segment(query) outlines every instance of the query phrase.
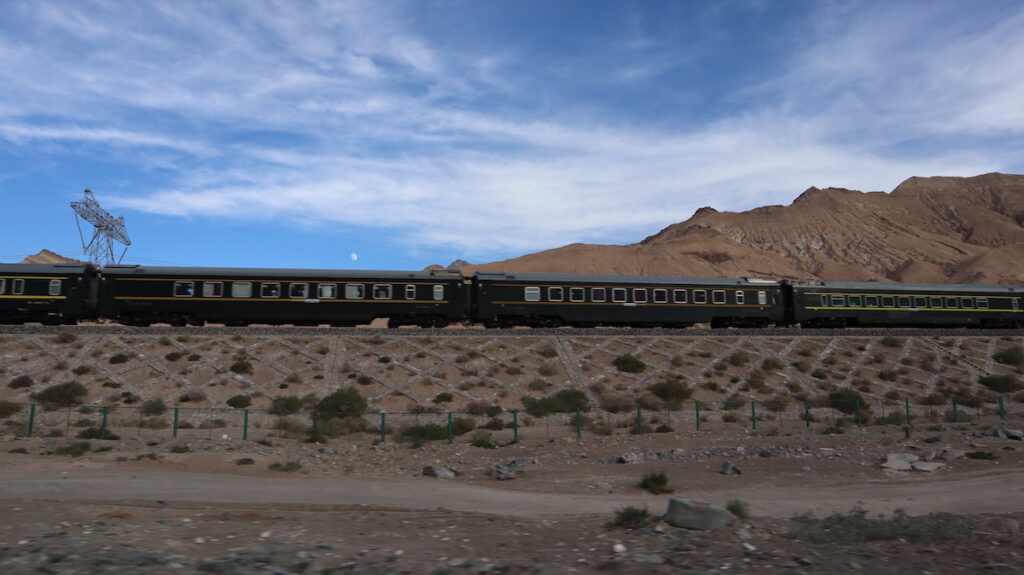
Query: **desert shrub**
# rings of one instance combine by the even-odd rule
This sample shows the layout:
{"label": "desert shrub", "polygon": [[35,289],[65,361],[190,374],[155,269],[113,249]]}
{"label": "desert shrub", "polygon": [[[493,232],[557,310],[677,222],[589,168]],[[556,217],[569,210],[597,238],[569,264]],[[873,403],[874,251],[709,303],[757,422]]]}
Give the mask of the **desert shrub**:
{"label": "desert shrub", "polygon": [[198,361],[200,360],[202,356],[201,355],[197,353],[193,353],[188,356],[187,361],[193,362]]}
{"label": "desert shrub", "polygon": [[885,336],[880,341],[881,345],[891,348],[897,348],[903,346],[903,341],[895,337],[889,336]]}
{"label": "desert shrub", "polygon": [[268,413],[276,415],[287,415],[299,412],[303,407],[303,402],[302,398],[295,396],[278,396],[273,399]]}
{"label": "desert shrub", "polygon": [[859,507],[855,507],[846,513],[836,513],[824,518],[818,518],[809,513],[795,516],[791,520],[796,524],[790,534],[795,538],[814,543],[852,544],[868,541],[891,541],[900,540],[916,543],[924,543],[961,538],[969,534],[970,530],[958,519],[950,515],[934,514],[923,516],[911,517],[903,509],[897,509],[890,519],[881,514],[875,518],[869,517],[867,511]]}
{"label": "desert shrub", "polygon": [[176,351],[167,353],[164,357],[167,361],[173,362],[178,360],[185,355],[184,353],[179,351]]}
{"label": "desert shrub", "polygon": [[274,471],[289,472],[293,472],[297,471],[303,467],[299,462],[295,461],[289,461],[284,463],[277,462],[271,463],[268,467],[269,470]]}
{"label": "desert shrub", "polygon": [[68,383],[58,384],[48,387],[43,390],[32,395],[33,398],[41,403],[45,406],[50,408],[71,406],[81,404],[88,393],[87,389],[83,385],[76,382],[66,382]]}
{"label": "desert shrub", "polygon": [[656,433],[670,433],[674,431],[672,427],[667,424],[661,424],[652,430]]}
{"label": "desert shrub", "polygon": [[740,366],[744,365],[750,361],[750,356],[746,352],[737,350],[730,354],[727,358],[728,363],[734,366]]}
{"label": "desert shrub", "polygon": [[227,427],[227,422],[223,419],[217,418],[212,419],[208,419],[201,422],[198,426],[199,429],[217,429]]}
{"label": "desert shrub", "polygon": [[405,441],[416,442],[419,441],[446,440],[448,437],[447,427],[439,424],[420,424],[404,428],[398,435],[398,441]]}
{"label": "desert shrub", "polygon": [[522,374],[522,369],[519,367],[515,366],[511,366],[507,368],[506,367],[505,373],[509,375],[517,375]]}
{"label": "desert shrub", "polygon": [[651,393],[666,402],[670,409],[677,409],[681,406],[682,402],[692,397],[693,392],[689,385],[679,379],[670,379],[653,384],[650,388]]}
{"label": "desert shrub", "polygon": [[885,381],[897,381],[899,373],[894,370],[881,370],[878,374],[878,379]]}
{"label": "desert shrub", "polygon": [[189,444],[178,444],[171,447],[171,452],[176,454],[189,453],[191,450]]}
{"label": "desert shrub", "polygon": [[97,427],[89,427],[79,432],[76,437],[80,439],[98,439],[115,441],[120,439],[119,436],[107,430],[105,434],[101,434],[101,429]]}
{"label": "desert shrub", "polygon": [[947,404],[947,399],[945,395],[936,392],[928,395],[920,399],[919,402],[922,405],[926,405],[939,406]]}
{"label": "desert shrub", "polygon": [[503,429],[507,426],[501,419],[497,418],[492,418],[487,421],[482,427],[489,430],[498,431]]}
{"label": "desert shrub", "polygon": [[532,391],[541,391],[545,389],[551,385],[543,380],[539,379],[534,379],[527,384],[527,388]]}
{"label": "desert shrub", "polygon": [[82,365],[75,367],[72,371],[72,373],[77,376],[80,376],[88,374],[92,372],[92,368],[88,366]]}
{"label": "desert shrub", "polygon": [[730,499],[726,505],[726,509],[739,519],[745,519],[749,517],[750,513],[749,504],[744,501],[736,499]]}
{"label": "desert shrub", "polygon": [[15,403],[7,401],[0,401],[0,419],[9,417],[21,411],[22,407]]}
{"label": "desert shrub", "polygon": [[140,418],[139,427],[146,429],[166,429],[170,424],[166,418],[158,417],[152,417],[148,418]]}
{"label": "desert shrub", "polygon": [[614,359],[612,363],[619,371],[630,373],[642,373],[646,368],[646,364],[641,360],[629,353],[618,356]]}
{"label": "desert shrub", "polygon": [[994,376],[987,376],[977,379],[979,383],[998,393],[1010,393],[1016,391],[1019,387],[1014,377],[1007,375],[998,375]]}
{"label": "desert shrub", "polygon": [[896,411],[875,419],[873,420],[874,425],[904,425],[905,421],[903,413]]}
{"label": "desert shrub", "polygon": [[390,363],[393,359],[388,356],[381,356],[378,360],[379,363]]}
{"label": "desert shrub", "polygon": [[498,446],[491,441],[491,434],[486,432],[477,432],[473,437],[470,446],[487,449],[496,449]]}
{"label": "desert shrub", "polygon": [[644,475],[639,483],[639,487],[648,491],[654,494],[659,494],[670,493],[674,490],[668,487],[669,480],[664,472],[654,472]]}
{"label": "desert shrub", "polygon": [[784,363],[776,357],[770,357],[765,359],[762,363],[762,369],[765,371],[776,371],[780,370],[784,368]]}
{"label": "desert shrub", "polygon": [[161,399],[152,399],[144,402],[141,406],[141,414],[149,416],[156,416],[164,414],[167,410],[167,408]]}
{"label": "desert shrub", "polygon": [[740,409],[748,405],[748,401],[736,395],[732,395],[722,401],[722,409],[727,410],[733,410]]}
{"label": "desert shrub", "polygon": [[242,466],[243,465],[251,465],[255,464],[255,463],[254,459],[246,457],[247,458],[241,458],[237,460],[236,461],[236,465]]}
{"label": "desert shrub", "polygon": [[546,358],[552,358],[557,357],[558,353],[554,346],[549,344],[541,347],[537,350],[538,354]]}
{"label": "desert shrub", "polygon": [[108,362],[111,364],[120,364],[125,363],[129,361],[129,356],[122,353],[118,353],[113,355],[108,358]]}
{"label": "desert shrub", "polygon": [[236,395],[226,400],[227,405],[233,408],[240,409],[245,409],[251,405],[251,398],[249,395],[239,394],[241,395]]}
{"label": "desert shrub", "polygon": [[797,354],[803,357],[809,357],[813,355],[813,351],[811,349],[804,347],[800,348],[796,351]]}
{"label": "desert shrub", "polygon": [[796,361],[791,364],[796,370],[802,373],[807,373],[810,369],[810,364],[805,361]]}
{"label": "desert shrub", "polygon": [[739,421],[739,417],[736,413],[729,412],[722,414],[721,419],[722,421],[728,423],[734,423]]}
{"label": "desert shrub", "polygon": [[589,403],[583,391],[572,389],[563,389],[552,395],[541,398],[535,398],[531,396],[524,397],[522,401],[528,413],[536,417],[540,417],[555,412],[573,411],[577,409],[589,410]]}
{"label": "desert shrub", "polygon": [[[179,402],[185,403],[190,402],[200,402],[206,400],[206,394],[201,390],[193,389],[195,390],[191,390],[179,398]],[[130,403],[126,398],[125,402]],[[137,398],[134,400],[137,401]]]}
{"label": "desert shrub", "polygon": [[350,387],[338,390],[326,396],[317,403],[316,410],[320,415],[320,417],[328,419],[358,416],[364,413],[367,408],[367,402],[359,393],[355,388]]}
{"label": "desert shrub", "polygon": [[868,412],[869,406],[865,404],[860,393],[853,389],[849,388],[843,388],[830,392],[827,398],[827,403],[829,407],[845,414],[852,415],[858,413],[858,401],[860,405],[860,413]]}
{"label": "desert shrub", "polygon": [[76,342],[77,338],[73,333],[69,332],[61,332],[52,339],[56,343],[66,344]]}
{"label": "desert shrub", "polygon": [[1015,346],[1000,351],[992,355],[992,358],[999,362],[1008,365],[1019,366],[1024,365],[1024,349],[1020,346]]}
{"label": "desert shrub", "polygon": [[441,392],[436,395],[431,401],[436,404],[447,403],[454,401],[454,397],[452,393],[448,392]]}
{"label": "desert shrub", "polygon": [[811,372],[811,376],[817,379],[823,380],[828,378],[828,371],[821,368],[816,368]]}
{"label": "desert shrub", "polygon": [[973,452],[968,452],[964,455],[969,459],[984,460],[995,460],[1000,458],[993,453],[985,451],[971,451]]}
{"label": "desert shrub", "polygon": [[88,442],[81,441],[83,442],[76,442],[56,448],[54,453],[58,455],[67,455],[73,457],[78,457],[83,455],[91,449],[91,444]]}
{"label": "desert shrub", "polygon": [[888,390],[884,395],[885,398],[891,400],[899,400],[901,397],[899,392],[895,390]]}
{"label": "desert shrub", "polygon": [[12,389],[17,389],[31,387],[34,383],[33,379],[27,375],[22,375],[15,378],[10,382],[8,383],[8,387]]}
{"label": "desert shrub", "polygon": [[317,419],[315,422],[314,434],[309,438],[313,441],[317,441],[322,438],[337,437],[367,430],[367,424],[364,418],[357,416],[348,417],[321,419]]}
{"label": "desert shrub", "polygon": [[360,385],[369,385],[373,383],[372,379],[368,376],[364,375],[360,375],[356,377],[356,383]]}
{"label": "desert shrub", "polygon": [[650,514],[646,508],[629,507],[625,507],[616,511],[614,519],[608,523],[608,527],[628,529],[635,529],[645,527],[651,522],[651,518]]}
{"label": "desert shrub", "polygon": [[487,408],[485,414],[490,417],[496,417],[501,414],[505,410],[499,405],[492,405]]}
{"label": "desert shrub", "polygon": [[252,365],[249,361],[245,360],[240,360],[232,364],[229,368],[230,371],[237,374],[251,374],[253,371]]}

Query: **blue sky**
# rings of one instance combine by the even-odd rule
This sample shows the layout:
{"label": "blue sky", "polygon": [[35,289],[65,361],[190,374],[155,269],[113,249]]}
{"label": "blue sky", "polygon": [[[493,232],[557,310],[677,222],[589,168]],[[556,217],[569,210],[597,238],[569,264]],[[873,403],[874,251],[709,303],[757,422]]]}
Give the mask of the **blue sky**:
{"label": "blue sky", "polygon": [[0,261],[15,261],[44,247],[75,257],[82,253],[69,204],[88,186],[111,212],[125,216],[134,243],[125,259],[131,263],[413,270],[459,258],[482,263],[575,242],[632,243],[690,216],[701,205],[729,211],[789,202],[810,185],[888,191],[908,177],[1024,171],[1024,6],[1021,2],[629,1],[245,1],[59,2],[2,0],[0,12]]}

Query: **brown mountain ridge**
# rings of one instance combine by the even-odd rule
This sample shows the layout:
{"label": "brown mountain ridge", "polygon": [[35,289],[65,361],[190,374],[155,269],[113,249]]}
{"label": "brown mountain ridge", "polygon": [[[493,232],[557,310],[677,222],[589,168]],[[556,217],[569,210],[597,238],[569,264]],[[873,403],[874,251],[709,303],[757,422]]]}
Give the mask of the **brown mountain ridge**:
{"label": "brown mountain ridge", "polygon": [[739,213],[721,212],[709,207],[699,209],[689,220],[672,225],[634,245],[574,244],[498,262],[461,267],[464,274],[479,270],[530,272],[729,277],[752,275],[779,278],[816,278],[832,280],[1008,284],[1024,284],[1024,175],[992,173],[971,177],[912,177],[890,192],[862,192],[840,188],[809,188],[788,206],[767,206]]}

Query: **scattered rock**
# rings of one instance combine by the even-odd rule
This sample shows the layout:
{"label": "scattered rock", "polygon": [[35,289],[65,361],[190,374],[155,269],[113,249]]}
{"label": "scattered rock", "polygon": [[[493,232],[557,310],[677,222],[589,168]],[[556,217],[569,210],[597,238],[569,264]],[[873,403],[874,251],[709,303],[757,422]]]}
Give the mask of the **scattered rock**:
{"label": "scattered rock", "polygon": [[1016,429],[1004,429],[1002,430],[1007,439],[1013,440],[1020,441],[1024,440],[1024,430]]}
{"label": "scattered rock", "polygon": [[728,460],[723,462],[719,473],[726,475],[741,475],[742,471]]}
{"label": "scattered rock", "polygon": [[945,464],[941,462],[916,461],[910,464],[915,471],[926,472],[933,472],[938,470],[945,466]]}
{"label": "scattered rock", "polygon": [[917,455],[908,454],[892,453],[887,455],[886,461],[882,465],[883,468],[900,471],[908,471],[912,469],[912,463],[916,462],[920,459]]}
{"label": "scattered rock", "polygon": [[736,517],[725,508],[678,497],[671,497],[665,517],[665,521],[673,526],[692,529],[705,530],[723,527],[735,521]]}
{"label": "scattered rock", "polygon": [[441,466],[425,466],[422,471],[422,476],[435,477],[441,479],[454,479],[456,475],[455,471],[449,468]]}

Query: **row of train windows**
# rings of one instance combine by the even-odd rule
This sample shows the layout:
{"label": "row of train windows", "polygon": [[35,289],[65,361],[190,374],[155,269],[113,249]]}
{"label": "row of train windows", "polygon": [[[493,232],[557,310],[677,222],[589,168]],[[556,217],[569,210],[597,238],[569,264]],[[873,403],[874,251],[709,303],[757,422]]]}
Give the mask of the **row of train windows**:
{"label": "row of train windows", "polygon": [[[989,309],[989,298],[957,297],[892,296],[821,295],[821,306],[830,307],[864,307],[873,308],[877,307],[920,308],[971,309]],[[1019,303],[1016,297],[1013,301],[1013,309],[1018,309]]]}
{"label": "row of train windows", "polygon": [[[402,287],[389,284],[372,284],[368,287],[373,300],[391,300],[395,289]],[[292,299],[305,299],[313,297],[309,283],[288,283],[287,288],[288,297]],[[259,287],[259,298],[282,298],[282,284],[274,282],[260,282]],[[232,282],[230,286],[231,298],[253,298],[253,284],[249,282]],[[364,284],[343,284],[344,299],[366,299],[368,286]],[[338,284],[315,284],[316,299],[338,299]],[[225,293],[224,282],[202,282],[202,297],[223,297]],[[187,281],[174,282],[173,295],[177,297],[194,297],[196,282]],[[415,300],[417,296],[417,285],[404,285],[404,296],[405,300]],[[432,285],[432,296],[434,300],[444,300],[444,285]]]}
{"label": "row of train windows", "polygon": [[[565,288],[561,287],[547,287],[547,301],[554,302],[565,301],[566,291],[568,291],[568,302],[590,302],[601,303],[606,302],[610,291],[611,301],[617,303],[626,303],[631,290],[633,303],[669,303],[669,292],[671,291],[673,303],[685,303],[704,304],[708,303],[708,290],[664,289],[628,288],[605,288],[599,287],[589,288],[591,298],[586,298],[586,288],[580,287]],[[528,302],[541,302],[541,287],[529,286],[524,288],[524,299]],[[728,292],[724,290],[711,290],[711,304],[728,304]],[[746,295],[744,291],[733,291],[733,304],[742,305],[746,303]],[[768,305],[767,291],[757,291],[757,305]]]}
{"label": "row of train windows", "polygon": [[[26,280],[21,278],[10,279],[10,295],[24,295],[25,291]],[[60,279],[49,280],[48,295],[53,296],[57,296],[61,295],[62,287],[62,283]],[[8,282],[7,278],[0,278],[0,295],[7,293]]]}

